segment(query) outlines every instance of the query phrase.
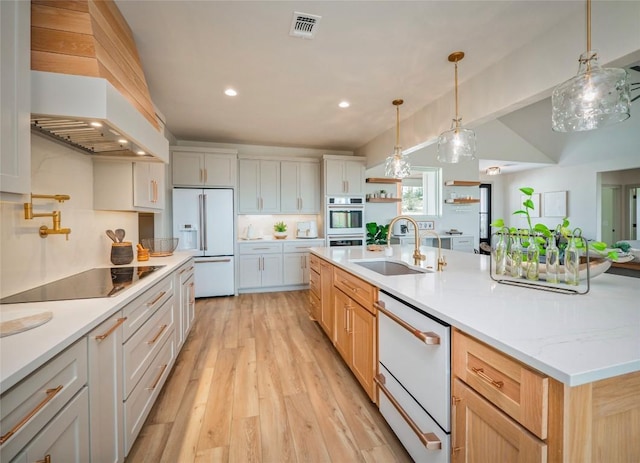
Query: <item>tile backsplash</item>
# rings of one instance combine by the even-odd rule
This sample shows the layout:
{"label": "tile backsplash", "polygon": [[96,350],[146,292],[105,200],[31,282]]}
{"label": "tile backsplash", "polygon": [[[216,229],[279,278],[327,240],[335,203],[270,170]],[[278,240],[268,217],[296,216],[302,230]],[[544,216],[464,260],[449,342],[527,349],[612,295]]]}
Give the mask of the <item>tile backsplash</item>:
{"label": "tile backsplash", "polygon": [[90,157],[36,135],[32,135],[32,192],[38,194],[67,194],[72,198],[62,204],[51,200],[36,199],[33,203],[34,213],[43,213],[61,210],[61,226],[71,228],[71,233],[67,242],[64,235],[53,235],[42,239],[37,232],[41,225],[53,226],[51,217],[36,218],[29,220],[24,219],[23,203],[30,200],[26,194],[20,202],[0,202],[0,296],[6,296],[95,267],[109,265],[111,241],[105,234],[106,229],[124,228],[127,234],[126,240],[138,241],[138,214],[134,212],[93,211],[93,162]]}

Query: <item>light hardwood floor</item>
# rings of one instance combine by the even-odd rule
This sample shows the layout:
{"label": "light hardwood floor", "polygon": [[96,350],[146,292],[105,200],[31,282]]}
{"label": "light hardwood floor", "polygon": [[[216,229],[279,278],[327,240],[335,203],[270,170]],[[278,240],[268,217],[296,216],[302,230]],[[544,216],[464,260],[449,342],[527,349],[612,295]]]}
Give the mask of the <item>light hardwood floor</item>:
{"label": "light hardwood floor", "polygon": [[127,463],[142,462],[194,463],[209,462],[261,462],[270,463],[293,462],[411,462],[410,458],[377,410],[365,394],[318,325],[307,317],[308,290],[241,295],[237,297],[199,299],[196,304],[196,322],[161,393],[127,459]]}

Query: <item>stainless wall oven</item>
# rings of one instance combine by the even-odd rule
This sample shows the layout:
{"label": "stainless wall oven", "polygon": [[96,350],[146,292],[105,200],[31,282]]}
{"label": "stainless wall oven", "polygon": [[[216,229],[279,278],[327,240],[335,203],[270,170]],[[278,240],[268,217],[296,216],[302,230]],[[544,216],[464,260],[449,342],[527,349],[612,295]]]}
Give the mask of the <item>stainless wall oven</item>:
{"label": "stainless wall oven", "polygon": [[364,237],[365,233],[364,212],[364,205],[365,201],[363,196],[352,196],[350,197],[327,197],[325,221],[326,235],[328,238],[332,235],[360,235]]}

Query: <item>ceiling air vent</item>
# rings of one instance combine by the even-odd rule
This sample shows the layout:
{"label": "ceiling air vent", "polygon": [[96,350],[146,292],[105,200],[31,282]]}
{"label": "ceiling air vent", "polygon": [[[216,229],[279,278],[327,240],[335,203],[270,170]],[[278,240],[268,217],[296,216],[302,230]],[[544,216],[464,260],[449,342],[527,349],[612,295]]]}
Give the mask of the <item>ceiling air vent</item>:
{"label": "ceiling air vent", "polygon": [[294,12],[290,31],[290,35],[296,37],[311,39],[315,36],[321,16],[298,12]]}

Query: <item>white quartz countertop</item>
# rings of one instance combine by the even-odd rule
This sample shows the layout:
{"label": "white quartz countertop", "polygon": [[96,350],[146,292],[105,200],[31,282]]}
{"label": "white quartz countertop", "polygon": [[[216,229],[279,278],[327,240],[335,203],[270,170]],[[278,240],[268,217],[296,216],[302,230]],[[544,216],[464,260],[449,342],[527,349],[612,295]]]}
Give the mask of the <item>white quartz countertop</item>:
{"label": "white quartz countertop", "polygon": [[[442,250],[448,264],[443,272],[393,276],[384,276],[354,263],[355,259],[384,258],[383,253],[367,251],[364,247],[342,247],[338,248],[311,248],[313,253],[358,276],[387,292],[465,332],[532,367],[570,386],[575,386],[640,370],[640,279],[607,274],[592,277],[590,291],[584,295],[570,295],[500,284],[490,278],[488,256]],[[398,246],[393,246],[394,256],[389,258],[412,264],[413,246]],[[422,246],[420,251],[428,257],[420,266],[435,266],[438,249]]]}
{"label": "white quartz countertop", "polygon": [[0,305],[0,311],[5,312],[23,311],[27,314],[36,311],[51,311],[53,315],[52,319],[46,323],[30,330],[0,338],[0,391],[4,392],[44,363],[68,347],[134,299],[191,258],[189,254],[180,252],[168,257],[151,258],[144,262],[135,262],[130,265],[137,266],[155,265],[164,267],[155,271],[114,297],[57,301],[38,303],[4,304]]}

